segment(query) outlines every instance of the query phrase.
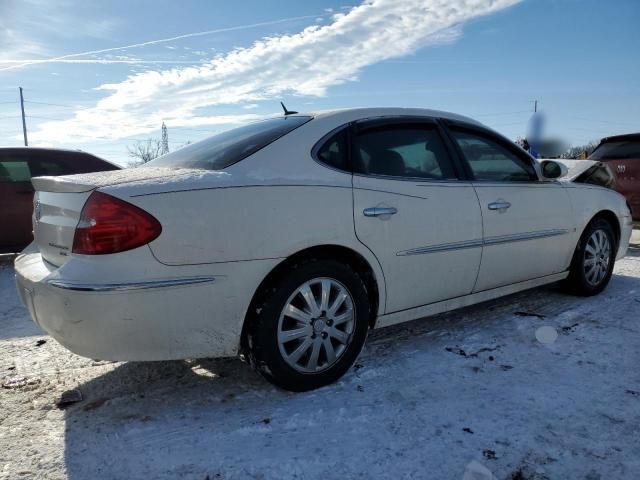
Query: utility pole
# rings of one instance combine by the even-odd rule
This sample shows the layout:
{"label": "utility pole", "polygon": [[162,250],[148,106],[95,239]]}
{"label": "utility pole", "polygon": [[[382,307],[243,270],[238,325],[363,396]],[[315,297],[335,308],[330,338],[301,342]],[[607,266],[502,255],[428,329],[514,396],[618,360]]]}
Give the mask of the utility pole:
{"label": "utility pole", "polygon": [[538,112],[537,111],[537,105],[538,101],[536,99],[534,102],[534,113]]}
{"label": "utility pole", "polygon": [[19,87],[21,108],[22,118],[23,129],[24,143],[25,146],[28,146],[27,132],[24,107],[23,91],[22,87]]}
{"label": "utility pole", "polygon": [[161,132],[162,130],[161,149],[161,155],[163,155],[169,153],[168,134],[167,128],[164,122],[162,124]]}

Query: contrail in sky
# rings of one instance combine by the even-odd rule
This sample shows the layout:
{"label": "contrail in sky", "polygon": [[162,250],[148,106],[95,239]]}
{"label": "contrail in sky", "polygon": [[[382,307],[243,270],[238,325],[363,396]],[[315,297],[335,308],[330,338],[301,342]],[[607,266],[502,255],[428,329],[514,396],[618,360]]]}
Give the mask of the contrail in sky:
{"label": "contrail in sky", "polygon": [[279,24],[293,21],[320,18],[326,16],[326,14],[310,15],[286,18],[277,20],[256,23],[252,24],[235,26],[185,34],[168,38],[158,39],[129,45],[69,54],[61,56],[38,60],[26,60],[21,63],[14,64],[0,69],[2,71],[21,68],[29,65],[47,63],[55,63],[64,60],[84,56],[119,51],[164,43],[182,39],[209,35],[219,33],[249,29]]}

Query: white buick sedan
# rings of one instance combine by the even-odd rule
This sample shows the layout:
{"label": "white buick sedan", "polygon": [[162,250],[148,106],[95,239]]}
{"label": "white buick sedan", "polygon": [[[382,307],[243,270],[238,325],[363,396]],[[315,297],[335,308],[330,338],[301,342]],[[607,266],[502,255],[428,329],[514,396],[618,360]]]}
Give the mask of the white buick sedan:
{"label": "white buick sedan", "polygon": [[309,115],[289,114],[230,130],[154,160],[144,167],[121,171],[35,179],[34,242],[15,261],[18,290],[34,321],[67,348],[86,357],[114,360],[160,360],[243,355],[268,379],[289,390],[310,390],[336,380],[348,370],[363,347],[368,330],[439,313],[560,280],[570,292],[593,296],[606,288],[616,259],[625,255],[632,227],[630,212],[622,195],[603,187],[558,180],[567,168],[551,161],[539,163],[507,139],[471,119],[449,113],[418,109],[348,109]]}

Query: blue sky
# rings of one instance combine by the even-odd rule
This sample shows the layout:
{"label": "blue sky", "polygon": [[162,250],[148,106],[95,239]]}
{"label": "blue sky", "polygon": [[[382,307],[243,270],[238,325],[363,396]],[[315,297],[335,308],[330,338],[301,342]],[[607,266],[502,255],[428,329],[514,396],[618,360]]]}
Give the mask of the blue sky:
{"label": "blue sky", "polygon": [[22,144],[18,86],[24,87],[30,145],[83,149],[124,164],[128,159],[125,147],[140,139],[159,136],[161,121],[167,121],[171,149],[235,125],[278,112],[280,98],[285,100],[289,108],[302,111],[361,106],[413,106],[441,109],[472,116],[512,138],[525,134],[535,98],[547,118],[546,133],[576,145],[611,134],[640,130],[640,3],[636,0],[418,0],[357,2],[331,1],[129,1],[91,2],[67,0],[0,0],[0,146]]}

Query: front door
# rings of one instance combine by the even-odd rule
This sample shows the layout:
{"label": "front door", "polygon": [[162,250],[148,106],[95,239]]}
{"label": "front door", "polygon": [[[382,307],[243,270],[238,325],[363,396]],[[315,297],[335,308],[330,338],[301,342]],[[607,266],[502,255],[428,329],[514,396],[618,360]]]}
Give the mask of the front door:
{"label": "front door", "polygon": [[354,221],[357,238],[374,253],[382,265],[387,289],[386,314],[472,293],[481,259],[482,227],[479,204],[472,183],[459,181],[457,171],[444,144],[438,125],[425,119],[416,120],[397,118],[358,123],[354,130],[352,144]]}
{"label": "front door", "polygon": [[474,292],[482,291],[565,271],[569,266],[575,245],[573,217],[570,200],[566,191],[560,182],[539,180],[531,158],[517,147],[484,129],[450,126],[449,131],[465,161],[479,200],[482,213],[484,234],[483,239],[484,245],[480,270]]}

